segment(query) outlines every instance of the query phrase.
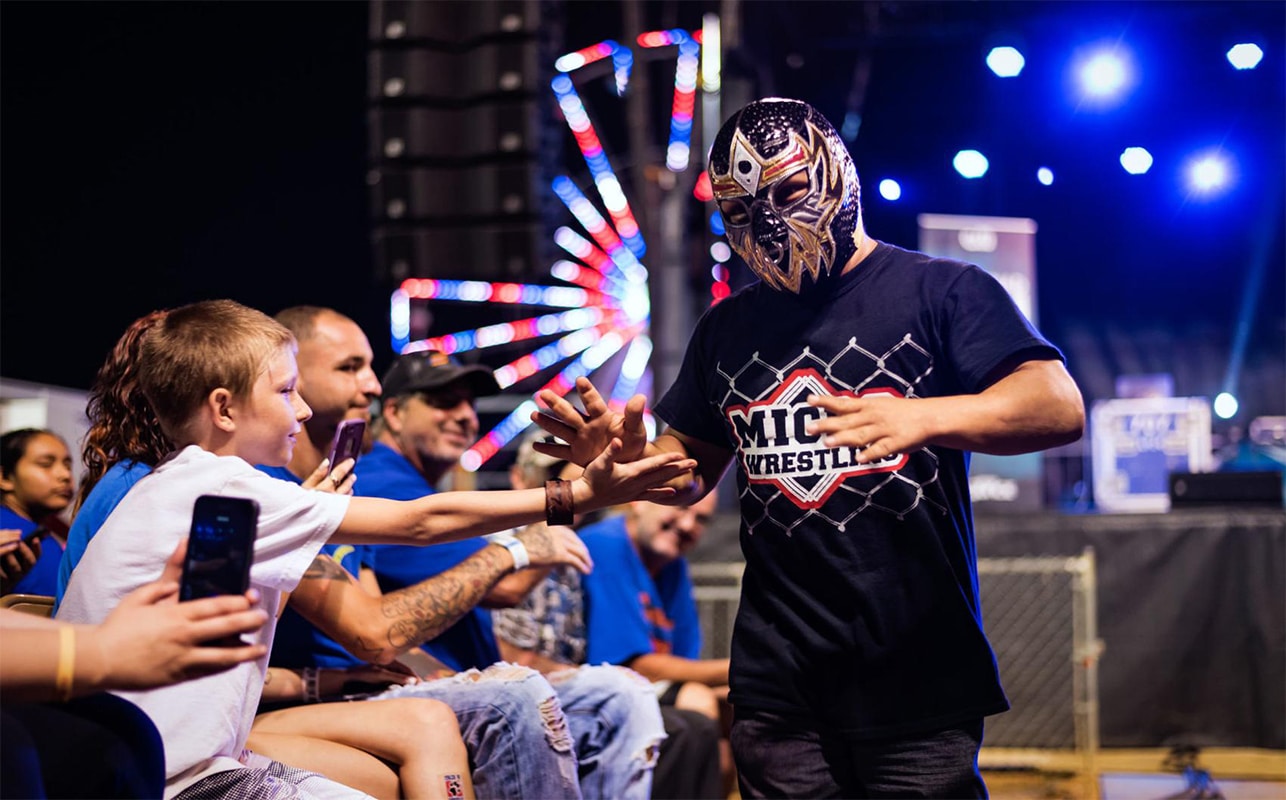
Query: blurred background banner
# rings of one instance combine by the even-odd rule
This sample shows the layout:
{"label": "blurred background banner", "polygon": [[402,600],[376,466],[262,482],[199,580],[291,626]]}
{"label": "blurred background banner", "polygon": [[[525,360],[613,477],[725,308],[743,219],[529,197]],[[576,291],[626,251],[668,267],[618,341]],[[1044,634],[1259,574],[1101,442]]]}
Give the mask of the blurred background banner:
{"label": "blurred background banner", "polygon": [[[1035,248],[1036,223],[1032,219],[932,214],[922,214],[918,216],[919,230],[918,249],[932,255],[975,263],[992,275],[1006,288],[1020,310],[1038,327]],[[1045,507],[1044,453],[1037,452],[1011,456],[998,456],[981,453],[972,454],[970,461],[970,490],[976,509],[981,512],[1031,511]]]}

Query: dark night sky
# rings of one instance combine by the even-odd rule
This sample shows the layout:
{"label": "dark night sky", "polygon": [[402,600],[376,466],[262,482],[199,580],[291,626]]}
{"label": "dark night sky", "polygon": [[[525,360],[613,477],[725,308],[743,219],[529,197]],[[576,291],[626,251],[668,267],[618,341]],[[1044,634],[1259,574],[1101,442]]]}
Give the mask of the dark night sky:
{"label": "dark night sky", "polygon": [[[852,150],[865,183],[867,225],[877,238],[914,247],[916,213],[990,214],[1036,218],[1041,325],[1060,345],[1086,330],[1202,332],[1229,342],[1251,263],[1266,265],[1250,341],[1253,360],[1286,362],[1286,298],[1282,195],[1286,177],[1286,4],[1278,2],[1089,3],[1029,2],[880,3],[877,32],[862,23],[865,3],[746,2],[744,52],[731,54],[727,74],[754,80],[756,93],[801,97],[840,123],[858,51],[874,55],[861,132]],[[367,4],[356,2],[93,3],[4,0],[0,13],[0,375],[83,389],[124,325],[151,309],[225,295],[270,312],[301,301],[336,306],[363,322],[379,347],[388,291],[373,279],[365,177]],[[1145,69],[1128,105],[1102,116],[1062,100],[1067,57],[1078,44],[1100,38],[1129,41]],[[1239,158],[1241,184],[1219,202],[1196,202],[1179,189],[1178,162],[1189,149],[1222,143]],[[568,50],[623,35],[613,4],[572,2],[566,16]],[[1028,48],[1028,67],[1021,78],[1004,84],[984,73],[980,60],[986,44],[1006,32]],[[1268,53],[1258,71],[1235,74],[1222,59],[1230,41],[1256,33]],[[987,180],[968,184],[950,171],[950,155],[965,145],[995,153]],[[647,26],[695,25],[703,3],[647,3]],[[1149,143],[1159,163],[1147,177],[1131,179],[1115,163],[1122,146]],[[897,206],[876,198],[874,182],[897,174],[907,193]],[[1263,413],[1286,413],[1286,391],[1271,383]],[[1029,177],[1041,163],[1056,169],[1056,185],[1041,188]]]}

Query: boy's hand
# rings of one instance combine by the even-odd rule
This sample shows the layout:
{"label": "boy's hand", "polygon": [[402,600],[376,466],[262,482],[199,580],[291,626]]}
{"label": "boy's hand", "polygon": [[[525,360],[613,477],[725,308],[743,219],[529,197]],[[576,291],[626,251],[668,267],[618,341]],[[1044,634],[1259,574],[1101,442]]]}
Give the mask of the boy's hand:
{"label": "boy's hand", "polygon": [[690,481],[692,472],[697,466],[697,461],[675,452],[664,452],[624,464],[619,458],[624,446],[619,438],[613,438],[607,448],[587,466],[585,472],[575,483],[588,489],[575,499],[576,508],[584,510],[594,510],[635,500],[657,501],[675,496],[676,489],[667,483],[681,483],[677,479],[686,477]]}
{"label": "boy's hand", "polygon": [[586,411],[583,415],[566,399],[549,390],[543,390],[536,396],[554,413],[533,412],[531,419],[540,427],[568,444],[536,442],[533,448],[538,452],[585,467],[605,450],[612,438],[619,438],[623,444],[619,462],[635,461],[644,455],[647,439],[643,416],[646,401],[643,395],[636,395],[627,402],[623,414],[611,411],[601,395],[587,378],[581,377],[576,380],[576,387]]}

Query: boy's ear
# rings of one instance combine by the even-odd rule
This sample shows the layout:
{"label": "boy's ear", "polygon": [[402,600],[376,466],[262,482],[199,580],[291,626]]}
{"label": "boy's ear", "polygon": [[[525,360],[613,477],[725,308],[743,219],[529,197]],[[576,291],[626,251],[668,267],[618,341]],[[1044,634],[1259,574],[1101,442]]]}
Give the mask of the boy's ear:
{"label": "boy's ear", "polygon": [[235,431],[236,423],[233,402],[233,394],[225,388],[219,387],[212,391],[207,399],[207,406],[211,414],[212,422],[217,429],[227,432]]}

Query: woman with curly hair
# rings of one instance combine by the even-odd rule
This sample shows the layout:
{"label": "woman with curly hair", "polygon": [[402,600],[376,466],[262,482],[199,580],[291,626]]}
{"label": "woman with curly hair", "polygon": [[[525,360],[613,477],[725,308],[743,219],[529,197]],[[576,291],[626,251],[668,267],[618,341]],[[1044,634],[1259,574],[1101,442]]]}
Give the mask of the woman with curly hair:
{"label": "woman with curly hair", "polygon": [[[81,456],[85,468],[74,505],[73,518],[57,577],[56,604],[61,602],[73,568],[79,561],[94,532],[88,520],[100,523],[135,483],[150,472],[172,449],[138,385],[137,379],[141,342],[149,331],[166,318],[168,310],[155,310],[137,319],[123,333],[96,374],[87,405],[90,428],[84,439]],[[99,492],[90,497],[95,486],[110,473],[113,478],[110,492]]]}

